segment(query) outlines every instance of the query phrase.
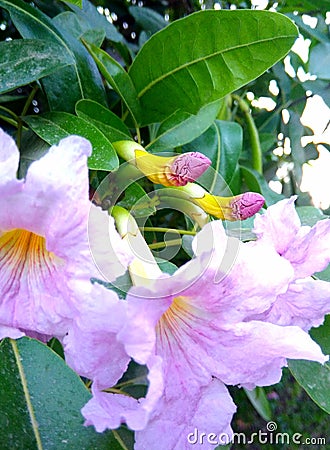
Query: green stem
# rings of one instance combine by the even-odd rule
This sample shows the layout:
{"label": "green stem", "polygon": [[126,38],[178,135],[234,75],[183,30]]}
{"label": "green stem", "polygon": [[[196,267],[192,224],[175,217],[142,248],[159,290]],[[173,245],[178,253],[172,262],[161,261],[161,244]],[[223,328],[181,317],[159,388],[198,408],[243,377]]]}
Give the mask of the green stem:
{"label": "green stem", "polygon": [[[26,101],[21,114],[21,117],[25,116],[38,89],[38,85],[35,85],[31,91]],[[23,122],[21,118],[19,118],[18,122],[17,131],[17,147],[20,149],[22,136]]]}
{"label": "green stem", "polygon": [[149,249],[157,249],[165,247],[172,246],[181,245],[182,243],[181,239],[174,239],[169,241],[163,242],[159,242],[151,244],[148,245]]}
{"label": "green stem", "polygon": [[15,120],[1,114],[0,115],[0,119],[8,123],[16,128],[18,127],[18,124],[16,120],[15,122]]}
{"label": "green stem", "polygon": [[171,232],[184,235],[190,235],[195,236],[196,234],[196,232],[194,231],[190,231],[178,229],[165,228],[157,227],[141,227],[140,229],[144,231],[149,231],[162,232],[166,233],[167,232]]}
{"label": "green stem", "polygon": [[234,94],[233,97],[237,102],[239,107],[243,113],[245,117],[247,127],[249,134],[252,153],[252,166],[255,170],[261,174],[263,173],[262,160],[262,151],[259,136],[258,130],[255,124],[253,117],[251,113],[249,104],[245,100],[238,96]]}

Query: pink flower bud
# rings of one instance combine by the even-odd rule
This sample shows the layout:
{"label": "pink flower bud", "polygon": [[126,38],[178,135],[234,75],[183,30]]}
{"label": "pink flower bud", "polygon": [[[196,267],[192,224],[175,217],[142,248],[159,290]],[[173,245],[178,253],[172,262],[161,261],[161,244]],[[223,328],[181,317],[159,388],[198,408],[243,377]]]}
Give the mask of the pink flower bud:
{"label": "pink flower bud", "polygon": [[232,209],[232,215],[235,219],[240,220],[244,220],[251,217],[259,211],[262,207],[265,201],[264,197],[261,194],[252,192],[247,192],[240,195],[234,197],[230,205]]}
{"label": "pink flower bud", "polygon": [[211,161],[204,155],[198,152],[191,152],[182,154],[174,159],[166,175],[171,184],[175,186],[185,186],[187,183],[195,181],[198,178],[206,171],[211,164]]}

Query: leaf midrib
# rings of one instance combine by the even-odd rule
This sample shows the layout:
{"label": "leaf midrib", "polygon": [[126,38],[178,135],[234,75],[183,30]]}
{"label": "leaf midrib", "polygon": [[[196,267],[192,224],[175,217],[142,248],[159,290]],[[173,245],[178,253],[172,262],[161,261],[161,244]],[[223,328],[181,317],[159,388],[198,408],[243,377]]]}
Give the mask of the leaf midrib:
{"label": "leaf midrib", "polygon": [[26,402],[27,407],[31,422],[32,427],[36,441],[37,445],[37,450],[43,450],[43,447],[37,421],[28,388],[28,385],[20,355],[17,343],[14,339],[9,339],[12,347],[16,362],[19,373],[22,386]]}
{"label": "leaf midrib", "polygon": [[144,88],[138,93],[137,97],[140,98],[150,89],[155,85],[166,78],[183,69],[198,63],[212,58],[219,55],[224,54],[230,51],[250,46],[261,43],[277,40],[290,38],[294,38],[294,35],[285,35],[275,38],[273,37],[249,42],[249,43],[233,46],[227,49],[218,51],[205,56],[200,57],[188,62],[183,64],[168,72],[162,75],[151,82]]}

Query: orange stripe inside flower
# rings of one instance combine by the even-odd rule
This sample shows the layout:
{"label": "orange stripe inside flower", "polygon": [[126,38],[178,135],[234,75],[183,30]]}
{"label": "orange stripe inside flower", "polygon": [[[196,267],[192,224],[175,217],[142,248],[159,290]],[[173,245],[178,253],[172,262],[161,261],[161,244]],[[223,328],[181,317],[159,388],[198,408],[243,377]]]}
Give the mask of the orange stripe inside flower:
{"label": "orange stripe inside flower", "polygon": [[46,249],[46,242],[45,238],[32,232],[22,229],[14,229],[3,234],[0,238],[0,270],[10,270],[10,286],[16,283],[25,272],[32,273],[36,275],[48,270],[50,274],[54,264],[54,260],[58,259],[54,254]]}
{"label": "orange stripe inside flower", "polygon": [[156,326],[156,333],[161,345],[169,344],[173,341],[178,341],[179,343],[182,339],[182,333],[186,330],[191,329],[196,318],[196,316],[193,312],[193,308],[189,302],[187,297],[183,296],[179,296],[174,298],[169,308],[163,313]]}

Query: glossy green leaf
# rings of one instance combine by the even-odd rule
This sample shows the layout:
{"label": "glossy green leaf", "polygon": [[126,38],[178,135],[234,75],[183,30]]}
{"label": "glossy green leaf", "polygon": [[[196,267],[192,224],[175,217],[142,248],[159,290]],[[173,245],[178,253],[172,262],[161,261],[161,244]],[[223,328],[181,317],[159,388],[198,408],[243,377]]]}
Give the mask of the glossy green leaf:
{"label": "glossy green leaf", "polygon": [[21,35],[25,38],[33,38],[42,40],[60,45],[64,56],[72,59],[74,63],[44,78],[42,82],[46,93],[50,108],[54,110],[73,112],[75,103],[82,98],[92,98],[102,104],[106,104],[105,93],[102,81],[100,75],[96,69],[95,64],[83,44],[66,31],[55,26],[51,19],[36,8],[21,0],[0,0],[0,6],[6,9],[10,14],[11,19]]}
{"label": "glossy green leaf", "polygon": [[259,173],[252,169],[247,167],[241,166],[241,171],[247,185],[250,190],[256,192],[260,193],[264,196],[267,207],[283,199],[284,196],[273,191],[268,185],[265,179]]}
{"label": "glossy green leaf", "polygon": [[252,390],[244,389],[245,392],[247,396],[256,410],[262,418],[266,421],[268,421],[272,420],[272,414],[269,402],[266,396],[264,389],[261,387],[256,387],[256,388]]}
{"label": "glossy green leaf", "polygon": [[92,3],[87,0],[82,0],[82,9],[76,6],[72,5],[68,5],[75,13],[79,18],[84,20],[88,22],[91,28],[96,29],[102,29],[105,31],[107,39],[118,43],[124,41],[123,35],[119,33],[114,25],[108,21],[106,17],[98,12],[96,8]]}
{"label": "glossy green leaf", "polygon": [[243,135],[241,126],[236,123],[224,121],[216,120],[206,132],[198,138],[184,147],[184,151],[198,151],[206,155],[212,162],[211,168],[202,175],[198,180],[201,185],[209,191],[217,195],[223,194],[230,195],[229,191],[226,193],[228,187],[235,173],[242,148],[242,143]]}
{"label": "glossy green leaf", "polygon": [[59,14],[51,20],[56,26],[66,30],[72,34],[76,39],[80,39],[81,37],[89,43],[96,44],[94,45],[100,46],[105,38],[105,32],[103,28],[97,28],[95,29],[91,28],[90,23],[82,17],[81,17],[70,11],[66,11]]}
{"label": "glossy green leaf", "polygon": [[293,360],[288,360],[288,366],[291,372],[297,381],[318,406],[329,414],[330,414],[330,363],[329,362],[323,365],[319,363],[311,361]]}
{"label": "glossy green leaf", "polygon": [[86,138],[91,142],[93,149],[92,155],[88,158],[88,165],[90,169],[110,171],[116,169],[119,163],[117,155],[112,145],[105,135],[92,124],[82,118],[67,113],[59,112],[50,112],[42,115],[34,116],[28,116],[24,117],[24,121],[31,127],[36,134],[51,145],[58,143],[60,139],[75,134]]}
{"label": "glossy green leaf", "polygon": [[[313,328],[310,330],[310,334],[315,341],[320,345],[324,354],[330,354],[330,315],[327,315],[323,324],[317,328]],[[330,280],[326,280],[326,281],[330,281]]]}
{"label": "glossy green leaf", "polygon": [[137,6],[129,6],[129,11],[139,26],[150,35],[155,33],[168,25],[168,22],[165,21],[164,17],[152,9],[145,7],[142,8]]}
{"label": "glossy green leaf", "polygon": [[[239,88],[260,75],[285,55],[289,50],[297,36],[296,26],[286,17],[276,13],[265,11],[239,10],[233,11],[219,11],[208,10],[198,12],[176,21],[151,37],[142,48],[135,59],[129,71],[141,102],[144,124],[160,122],[178,110],[195,114],[204,106]],[[155,55],[157,55],[157,64],[155,64]]]}
{"label": "glossy green leaf", "polygon": [[76,114],[80,117],[86,120],[94,125],[112,142],[131,139],[131,136],[129,130],[119,117],[113,113],[113,112],[94,101],[90,100],[80,100],[76,105]]}
{"label": "glossy green leaf", "polygon": [[91,396],[79,377],[70,369],[60,357],[44,344],[38,341],[27,338],[23,338],[16,341],[5,339],[0,346],[1,363],[0,380],[0,434],[1,450],[33,450],[37,449],[54,450],[65,448],[69,450],[105,450],[109,449],[118,450],[122,449],[111,431],[102,434],[96,433],[93,427],[83,427],[84,420],[80,412]]}
{"label": "glossy green leaf", "polygon": [[93,57],[100,71],[106,80],[121,98],[137,124],[139,123],[141,115],[141,110],[136,91],[134,86],[130,77],[123,67],[105,51],[92,44],[85,44]]}
{"label": "glossy green leaf", "polygon": [[219,108],[219,102],[214,102],[204,107],[195,115],[179,111],[175,113],[163,122],[158,129],[157,136],[145,147],[150,151],[156,151],[158,152],[172,149],[190,142],[194,139],[199,136],[211,126],[217,115]]}
{"label": "glossy green leaf", "polygon": [[9,91],[44,77],[68,65],[74,63],[70,55],[63,53],[62,47],[55,43],[51,42],[47,42],[35,39],[21,39],[0,43],[0,93]]}

